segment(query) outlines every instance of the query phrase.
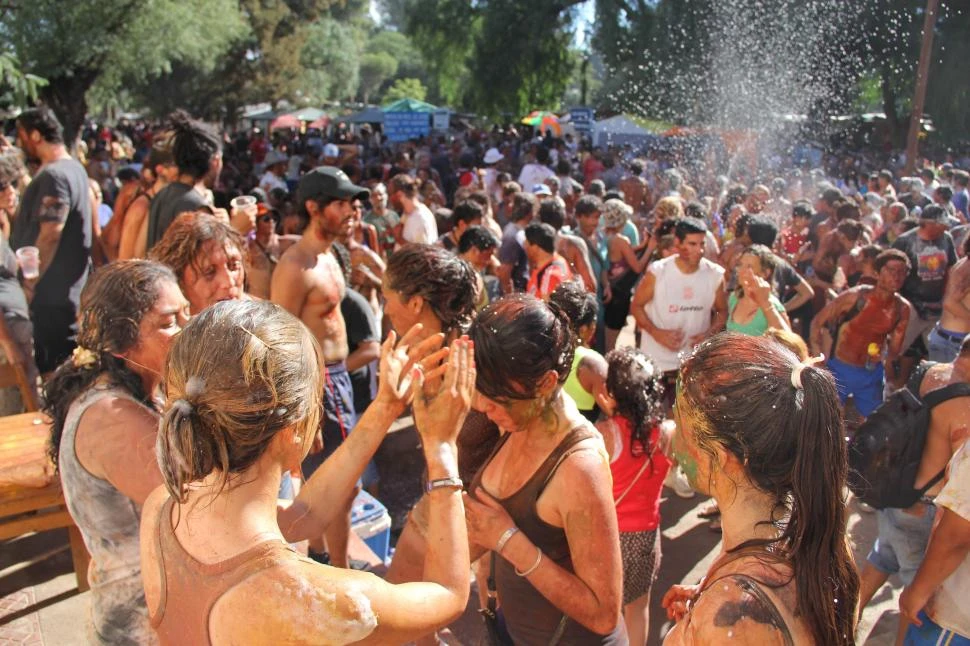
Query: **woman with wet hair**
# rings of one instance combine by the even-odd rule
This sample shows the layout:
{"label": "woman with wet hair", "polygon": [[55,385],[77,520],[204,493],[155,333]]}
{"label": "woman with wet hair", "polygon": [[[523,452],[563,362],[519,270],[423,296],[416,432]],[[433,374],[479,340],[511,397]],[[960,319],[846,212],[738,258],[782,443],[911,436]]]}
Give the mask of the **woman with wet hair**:
{"label": "woman with wet hair", "polygon": [[80,530],[92,558],[88,578],[91,588],[92,643],[107,644],[155,643],[148,621],[140,575],[139,540],[139,510],[153,489],[163,484],[154,453],[159,418],[161,374],[168,348],[188,318],[188,306],[169,267],[142,259],[111,263],[95,273],[82,291],[77,349],[57,370],[45,387],[46,411],[52,419],[50,453],[59,473],[68,510]]}
{"label": "woman with wet hair", "polygon": [[674,454],[696,490],[714,497],[721,511],[723,533],[722,550],[698,586],[673,586],[662,601],[669,618],[678,621],[666,638],[665,644],[713,643],[768,643],[838,645],[854,643],[859,582],[847,541],[844,493],[848,472],[844,427],[832,374],[811,362],[801,362],[789,349],[769,338],[723,333],[700,345],[682,366],[676,401],[677,434],[674,439]]}
{"label": "woman with wet hair", "polygon": [[625,625],[632,644],[645,644],[648,632],[650,591],[659,571],[661,556],[660,531],[660,499],[664,480],[672,463],[665,453],[669,445],[669,435],[661,427],[664,402],[664,389],[659,369],[638,349],[630,347],[615,348],[607,355],[608,371],[605,395],[599,398],[600,406],[609,417],[597,425],[609,453],[623,567],[623,596]]}
{"label": "woman with wet hair", "polygon": [[217,302],[244,298],[245,269],[244,264],[246,245],[242,236],[234,229],[219,218],[202,211],[182,214],[172,222],[159,242],[151,249],[150,258],[168,266],[175,272],[180,286],[191,307],[191,314],[195,315]]}
{"label": "woman with wet hair", "polygon": [[[421,325],[419,339],[444,334],[446,343],[457,338],[466,331],[475,312],[475,296],[476,282],[474,270],[466,261],[436,245],[415,243],[407,245],[390,256],[384,278],[385,314],[395,330],[406,330],[417,324]],[[388,581],[399,583],[416,580],[422,575],[427,550],[427,495],[415,504],[397,543],[394,557],[386,577]],[[457,438],[459,471],[464,482],[469,483],[499,439],[499,429],[480,411],[470,411]]]}
{"label": "woman with wet hair", "polygon": [[564,311],[569,318],[571,328],[577,342],[569,375],[563,387],[565,392],[573,399],[583,416],[595,423],[599,417],[598,399],[606,393],[607,362],[597,351],[592,349],[590,345],[596,333],[598,305],[595,294],[586,291],[582,283],[575,281],[568,281],[559,285],[552,293],[549,300]]}
{"label": "woman with wet hair", "polygon": [[489,551],[495,584],[508,630],[515,644],[626,644],[626,635],[620,617],[622,594],[622,568],[609,469],[602,438],[562,389],[572,363],[574,340],[566,315],[556,307],[525,295],[513,295],[491,305],[480,314],[470,329],[478,372],[476,406],[505,432],[491,456],[475,477],[466,502],[469,536],[474,546],[473,557]]}
{"label": "woman with wet hair", "polygon": [[[321,418],[320,395],[324,382],[321,348],[306,326],[279,306],[263,301],[220,302],[195,317],[173,344],[165,370],[167,400],[159,431],[158,454],[165,485],[154,492],[144,506],[141,539],[144,586],[151,622],[163,644],[257,644],[270,643],[383,644],[408,642],[455,619],[465,608],[469,586],[467,537],[462,517],[461,482],[457,473],[455,440],[474,393],[473,351],[467,339],[452,343],[447,366],[432,370],[414,362],[442,340],[416,344],[414,330],[397,342],[392,332],[382,348],[380,392],[346,440],[309,480],[294,505],[281,510],[275,497],[282,471],[307,455]],[[341,513],[340,505],[328,504],[348,497],[365,466],[411,393],[429,474],[428,554],[421,582],[396,587],[369,573],[328,567],[294,553],[286,541],[317,535]],[[429,366],[443,354],[427,356]]]}

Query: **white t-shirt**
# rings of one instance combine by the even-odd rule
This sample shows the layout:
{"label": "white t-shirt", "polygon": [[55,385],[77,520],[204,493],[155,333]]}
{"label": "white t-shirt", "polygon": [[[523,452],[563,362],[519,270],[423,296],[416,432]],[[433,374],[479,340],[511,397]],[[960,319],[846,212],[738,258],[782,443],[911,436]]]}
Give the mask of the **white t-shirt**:
{"label": "white t-shirt", "polygon": [[[964,636],[970,636],[970,557],[969,553],[963,561],[935,592],[926,607],[926,612],[933,621],[945,629],[953,631]],[[948,480],[935,500],[937,506],[944,507],[966,520],[970,521],[970,440],[967,440],[951,459],[948,469]]]}
{"label": "white t-shirt", "polygon": [[525,165],[521,171],[518,180],[519,184],[524,192],[532,192],[532,188],[537,184],[542,184],[546,179],[556,174],[549,168],[540,164],[531,163]]}
{"label": "white t-shirt", "polygon": [[288,187],[285,181],[270,171],[266,171],[261,178],[258,186],[268,194],[273,188],[281,188],[288,191]]}
{"label": "white t-shirt", "polygon": [[653,298],[644,308],[654,325],[661,329],[682,330],[684,334],[683,346],[674,352],[661,344],[644,330],[641,339],[641,350],[655,362],[660,370],[665,372],[680,369],[681,353],[689,350],[689,338],[706,331],[711,325],[711,312],[725,269],[703,257],[696,272],[684,274],[676,264],[677,254],[653,263],[646,270],[656,277]]}
{"label": "white t-shirt", "polygon": [[403,219],[404,223],[402,232],[402,236],[406,242],[413,243],[421,243],[432,244],[438,240],[438,235],[436,221],[433,214],[427,206],[420,202],[416,202],[416,208],[411,212],[404,215]]}

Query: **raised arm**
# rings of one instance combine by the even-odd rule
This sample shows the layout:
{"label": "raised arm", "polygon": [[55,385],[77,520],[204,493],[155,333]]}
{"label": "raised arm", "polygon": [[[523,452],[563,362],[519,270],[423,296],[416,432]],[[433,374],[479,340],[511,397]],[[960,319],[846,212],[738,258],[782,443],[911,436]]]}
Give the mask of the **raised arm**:
{"label": "raised arm", "polygon": [[320,535],[341,511],[338,507],[330,504],[331,500],[348,498],[357,480],[379,446],[391,424],[404,410],[409,394],[410,377],[405,377],[406,372],[415,361],[422,361],[430,367],[438,362],[447,354],[447,350],[435,351],[441,345],[442,335],[434,335],[411,348],[421,328],[415,325],[398,343],[394,332],[390,333],[382,348],[381,365],[381,386],[377,396],[358,421],[354,431],[309,479],[292,505],[278,508],[278,522],[284,535],[290,543]]}

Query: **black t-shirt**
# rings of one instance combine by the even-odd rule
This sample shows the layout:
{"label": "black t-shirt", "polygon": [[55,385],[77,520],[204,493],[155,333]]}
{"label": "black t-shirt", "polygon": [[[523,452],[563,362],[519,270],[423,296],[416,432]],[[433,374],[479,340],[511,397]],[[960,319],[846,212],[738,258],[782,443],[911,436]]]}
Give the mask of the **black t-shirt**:
{"label": "black t-shirt", "polygon": [[780,261],[773,272],[772,279],[772,289],[775,296],[783,303],[790,299],[794,294],[799,283],[800,285],[801,279],[796,270],[788,263],[784,261]]}
{"label": "black t-shirt", "polygon": [[522,231],[515,223],[510,223],[504,228],[501,244],[497,254],[499,261],[503,264],[513,265],[512,276],[512,282],[517,291],[525,291],[529,280],[528,260],[524,249],[519,240],[519,236]]}
{"label": "black t-shirt", "polygon": [[941,237],[931,241],[926,241],[919,237],[919,229],[913,229],[899,236],[893,244],[893,248],[903,251],[910,258],[911,270],[900,293],[911,302],[923,317],[928,313],[937,315],[941,311],[947,270],[957,262],[957,256],[953,240],[949,232],[944,232]]}
{"label": "black t-shirt", "polygon": [[147,249],[151,249],[163,236],[165,232],[177,216],[182,213],[200,210],[210,210],[204,198],[193,186],[177,182],[173,182],[159,191],[151,202],[149,217],[147,237]]}
{"label": "black t-shirt", "polygon": [[32,304],[33,308],[72,306],[76,309],[90,269],[90,255],[92,243],[92,215],[88,177],[83,165],[72,159],[62,159],[44,166],[25,190],[18,215],[13,223],[10,247],[15,250],[25,246],[36,246],[42,222],[63,222],[64,226],[56,251],[47,269],[36,285]]}
{"label": "black t-shirt", "polygon": [[[349,350],[353,353],[362,343],[375,341],[380,342],[380,331],[377,320],[368,301],[355,290],[348,288],[341,302],[341,312],[344,318]],[[355,411],[360,415],[370,403],[376,394],[377,360],[361,368],[350,373],[354,394]]]}

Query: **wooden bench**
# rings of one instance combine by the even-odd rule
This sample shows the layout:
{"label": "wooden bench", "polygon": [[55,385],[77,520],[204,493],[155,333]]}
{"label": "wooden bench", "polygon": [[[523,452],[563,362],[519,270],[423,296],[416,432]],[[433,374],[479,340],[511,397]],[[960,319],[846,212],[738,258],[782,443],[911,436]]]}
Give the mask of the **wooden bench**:
{"label": "wooden bench", "polygon": [[10,539],[31,532],[39,532],[64,527],[68,528],[73,562],[79,591],[88,590],[87,574],[90,557],[84,545],[80,532],[67,510],[61,488],[60,480],[55,476],[47,452],[47,444],[50,432],[50,421],[39,413],[27,413],[0,418],[0,540]]}

